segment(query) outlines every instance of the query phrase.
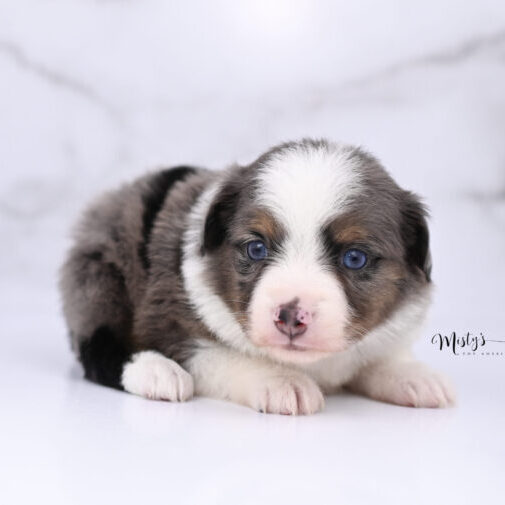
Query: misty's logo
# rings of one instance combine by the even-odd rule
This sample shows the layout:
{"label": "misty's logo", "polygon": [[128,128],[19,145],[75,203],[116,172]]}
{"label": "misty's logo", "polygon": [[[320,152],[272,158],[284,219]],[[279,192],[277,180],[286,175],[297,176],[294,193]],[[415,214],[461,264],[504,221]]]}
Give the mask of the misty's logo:
{"label": "misty's logo", "polygon": [[469,332],[459,337],[454,330],[453,332],[448,335],[440,333],[435,334],[431,339],[431,343],[436,346],[441,352],[445,349],[450,351],[454,355],[505,355],[502,349],[491,350],[489,347],[489,343],[505,343],[505,340],[495,340],[487,339],[481,331],[477,336]]}

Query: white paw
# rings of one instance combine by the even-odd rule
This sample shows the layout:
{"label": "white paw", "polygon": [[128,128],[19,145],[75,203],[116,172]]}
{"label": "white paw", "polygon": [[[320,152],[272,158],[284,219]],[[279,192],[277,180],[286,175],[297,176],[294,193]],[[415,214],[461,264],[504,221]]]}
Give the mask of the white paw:
{"label": "white paw", "polygon": [[455,396],[451,386],[448,383],[445,378],[433,372],[428,371],[423,374],[408,376],[399,380],[398,404],[407,406],[430,408],[440,408],[447,407],[454,404],[455,400]]}
{"label": "white paw", "polygon": [[134,354],[131,361],[124,366],[121,382],[125,390],[131,393],[151,399],[159,400],[180,401],[185,401],[192,397],[194,389],[193,382],[193,378],[179,364],[155,351],[144,351],[139,353]]}
{"label": "white paw", "polygon": [[253,408],[261,412],[278,414],[293,415],[304,415],[314,413],[323,409],[324,405],[324,398],[317,384],[310,378],[301,374],[288,374],[286,375],[278,375],[268,376],[264,379],[256,384],[251,392],[248,403]]}
{"label": "white paw", "polygon": [[415,362],[406,362],[384,369],[374,379],[374,393],[370,395],[380,400],[404,406],[427,408],[441,408],[455,404],[455,395],[452,387],[445,378],[419,363]]}

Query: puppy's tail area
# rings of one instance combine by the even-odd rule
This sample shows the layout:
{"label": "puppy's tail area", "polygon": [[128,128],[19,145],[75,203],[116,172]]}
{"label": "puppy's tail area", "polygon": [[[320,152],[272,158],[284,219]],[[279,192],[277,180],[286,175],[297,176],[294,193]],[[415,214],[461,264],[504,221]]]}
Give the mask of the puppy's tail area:
{"label": "puppy's tail area", "polygon": [[131,352],[127,347],[126,342],[108,326],[101,326],[94,331],[91,337],[82,341],[79,347],[79,358],[83,366],[85,373],[85,377],[89,380],[115,389],[124,390],[121,380],[124,366],[129,360],[131,356]]}

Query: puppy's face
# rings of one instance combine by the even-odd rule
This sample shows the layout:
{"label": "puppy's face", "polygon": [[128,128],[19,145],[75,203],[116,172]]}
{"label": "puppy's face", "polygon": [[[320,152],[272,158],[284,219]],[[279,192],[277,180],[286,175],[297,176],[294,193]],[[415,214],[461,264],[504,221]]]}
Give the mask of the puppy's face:
{"label": "puppy's face", "polygon": [[277,147],[248,167],[236,168],[212,205],[206,220],[203,253],[208,256],[209,275],[215,290],[242,326],[249,340],[275,359],[290,362],[309,362],[346,349],[388,318],[410,293],[422,290],[429,281],[428,235],[422,207],[413,195],[400,189],[375,160],[357,149],[320,142],[305,142]]}

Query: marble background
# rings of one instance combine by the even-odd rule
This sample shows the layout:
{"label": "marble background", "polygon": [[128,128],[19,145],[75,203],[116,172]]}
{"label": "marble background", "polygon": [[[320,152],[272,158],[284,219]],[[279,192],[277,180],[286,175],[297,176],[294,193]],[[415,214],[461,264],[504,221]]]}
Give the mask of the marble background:
{"label": "marble background", "polygon": [[[505,357],[458,357],[437,351],[428,341],[435,332],[482,332],[490,338],[505,340],[505,5],[502,1],[320,1],[298,0],[257,1],[0,0],[0,333],[0,385],[6,411],[0,418],[1,466],[9,484],[0,486],[1,503],[27,503],[36,495],[41,503],[109,503],[113,495],[128,503],[144,499],[160,502],[166,485],[181,503],[268,503],[280,497],[296,504],[316,499],[323,503],[368,503],[379,496],[386,503],[426,503],[436,494],[442,503],[498,503],[505,445],[501,420],[505,413],[503,388]],[[91,196],[152,168],[191,162],[218,169],[234,161],[248,162],[274,143],[305,136],[324,137],[360,144],[376,154],[402,186],[420,193],[430,208],[436,296],[432,312],[416,351],[421,357],[453,377],[460,394],[460,406],[450,412],[410,412],[349,397],[330,399],[325,413],[310,420],[260,419],[238,407],[200,399],[186,406],[154,405],[82,382],[67,345],[55,284],[71,224]],[[361,466],[367,480],[350,471]],[[79,476],[85,474],[89,485],[82,487]],[[373,432],[385,438],[380,444],[373,437]]]}

